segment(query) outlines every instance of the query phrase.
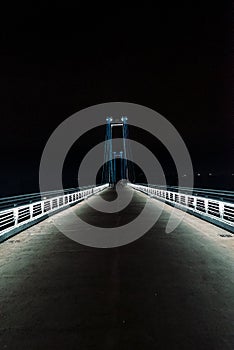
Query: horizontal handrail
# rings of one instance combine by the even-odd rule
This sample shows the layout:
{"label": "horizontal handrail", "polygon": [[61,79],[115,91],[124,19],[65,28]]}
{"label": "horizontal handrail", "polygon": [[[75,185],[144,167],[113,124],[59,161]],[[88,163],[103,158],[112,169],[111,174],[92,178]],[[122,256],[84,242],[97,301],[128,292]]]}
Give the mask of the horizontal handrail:
{"label": "horizontal handrail", "polygon": [[205,189],[201,188],[192,188],[186,187],[170,186],[160,185],[148,184],[140,183],[137,185],[148,186],[154,188],[168,190],[173,192],[177,192],[194,195],[200,195],[209,198],[217,199],[221,201],[223,201],[234,202],[234,193],[233,191],[223,190]]}
{"label": "horizontal handrail", "polygon": [[61,190],[55,190],[51,191],[28,194],[4,197],[0,198],[0,210],[9,208],[13,206],[15,207],[24,204],[33,203],[31,202],[41,201],[39,200],[55,197],[61,195],[78,192],[78,191],[82,191],[93,187],[95,186],[86,186],[82,187],[74,188],[69,188]]}
{"label": "horizontal handrail", "polygon": [[[0,211],[0,242],[24,228],[28,227],[37,222],[45,218],[50,214],[59,210],[65,209],[70,205],[74,205],[74,204],[99,192],[103,190],[109,186],[109,184],[105,184],[98,186],[90,186],[85,189],[80,189],[73,192],[58,195],[58,192],[54,191],[54,195],[50,192],[51,197],[45,197],[43,193],[42,199],[35,201],[34,202],[16,206],[14,206],[13,197],[11,203],[11,208],[5,209]],[[29,198],[28,194],[26,198]],[[64,191],[59,191],[62,193]]]}
{"label": "horizontal handrail", "polygon": [[[186,210],[208,221],[210,221],[220,226],[225,228],[234,233],[234,203],[224,201],[206,197],[195,194],[185,194],[183,190],[178,192],[161,188],[157,186],[135,184],[129,183],[128,185],[135,189],[145,193],[151,196],[159,199],[173,205],[181,209]],[[189,190],[193,193],[192,189]]]}

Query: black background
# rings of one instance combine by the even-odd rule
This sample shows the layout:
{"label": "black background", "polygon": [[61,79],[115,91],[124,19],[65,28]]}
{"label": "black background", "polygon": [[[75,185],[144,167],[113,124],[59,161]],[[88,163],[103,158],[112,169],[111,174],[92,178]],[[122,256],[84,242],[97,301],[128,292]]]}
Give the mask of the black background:
{"label": "black background", "polygon": [[[177,129],[183,138],[191,154],[195,172],[202,174],[195,181],[195,186],[233,189],[233,124],[231,98],[231,53],[232,49],[231,8],[229,2],[216,4],[212,2],[186,2],[186,4],[158,5],[154,8],[128,7],[119,4],[108,8],[93,8],[91,4],[89,8],[57,6],[52,8],[42,7],[27,9],[13,8],[1,13],[0,84],[1,148],[1,177],[0,196],[38,191],[38,171],[41,155],[47,140],[55,128],[65,119],[79,110],[95,104],[114,101],[125,101],[144,105],[157,111],[169,120]],[[104,127],[91,131],[89,137],[83,137],[72,149],[65,164],[64,187],[72,187],[76,185],[77,168],[80,161],[90,147],[103,140],[105,131]],[[167,159],[163,164],[172,184],[175,179],[169,156],[158,142],[142,131],[130,127],[130,134],[133,139],[140,141],[155,152],[159,159]]]}

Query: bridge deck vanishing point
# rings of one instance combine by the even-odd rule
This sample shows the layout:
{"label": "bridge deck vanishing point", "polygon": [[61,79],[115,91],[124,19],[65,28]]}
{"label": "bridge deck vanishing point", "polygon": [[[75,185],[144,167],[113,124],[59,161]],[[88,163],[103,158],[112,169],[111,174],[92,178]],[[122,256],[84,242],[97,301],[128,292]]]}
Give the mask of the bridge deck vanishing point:
{"label": "bridge deck vanishing point", "polygon": [[[234,258],[234,237],[226,237],[228,232],[186,213],[183,221],[170,235],[164,232],[172,207],[165,205],[159,220],[143,237],[128,245],[110,249],[101,249],[84,246],[69,239],[56,228],[51,217],[4,242],[0,246],[0,349],[28,349],[77,349],[81,350],[94,349],[140,350],[163,349],[215,349],[220,350],[233,349],[234,343],[234,278],[233,274]],[[101,196],[109,200],[115,197],[115,191],[110,188],[66,210],[55,214],[60,220],[66,220],[70,211],[74,210],[84,220],[100,226],[100,222],[107,227],[117,227],[133,219],[142,209],[147,198],[145,194],[134,191],[134,197],[129,207],[121,213],[107,214],[98,213],[87,205],[91,201],[98,201]],[[164,205],[159,201],[149,198],[152,215]],[[82,222],[77,229],[82,230]]]}

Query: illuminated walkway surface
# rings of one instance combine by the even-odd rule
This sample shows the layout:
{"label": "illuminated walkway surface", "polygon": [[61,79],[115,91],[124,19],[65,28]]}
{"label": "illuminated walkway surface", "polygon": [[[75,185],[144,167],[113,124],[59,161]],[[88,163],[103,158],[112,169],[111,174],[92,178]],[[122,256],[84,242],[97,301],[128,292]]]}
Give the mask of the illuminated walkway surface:
{"label": "illuminated walkway surface", "polygon": [[[150,231],[140,239],[128,245],[112,249],[100,249],[83,246],[70,240],[56,229],[50,218],[17,235],[0,245],[0,349],[18,349],[59,349],[119,349],[123,350],[180,349],[234,349],[234,238],[224,237],[228,232],[187,214],[178,228],[171,234],[165,234],[165,226],[172,208],[166,205],[160,219]],[[143,208],[146,196],[135,191],[133,200],[127,211],[121,215],[115,214],[104,217],[88,207],[86,203],[99,200],[99,194],[63,212],[55,214],[65,221],[70,210],[75,209],[83,219],[89,218],[90,222],[100,224],[100,220],[105,219],[106,226],[118,226],[133,218],[136,212]],[[150,198],[152,212],[158,210],[162,203]],[[113,191],[108,189],[101,195],[109,199],[113,197]]]}

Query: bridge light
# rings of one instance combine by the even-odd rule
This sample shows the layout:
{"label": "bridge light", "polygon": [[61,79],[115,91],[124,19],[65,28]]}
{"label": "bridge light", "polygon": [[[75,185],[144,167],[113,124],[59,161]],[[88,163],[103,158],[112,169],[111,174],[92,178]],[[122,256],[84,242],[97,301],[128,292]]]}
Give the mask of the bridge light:
{"label": "bridge light", "polygon": [[128,118],[126,116],[122,116],[121,119],[122,122],[127,122]]}
{"label": "bridge light", "polygon": [[113,120],[113,118],[111,117],[107,117],[106,120],[108,123],[112,122]]}

